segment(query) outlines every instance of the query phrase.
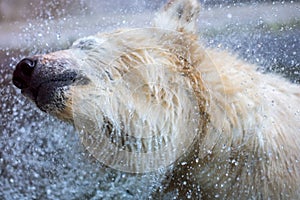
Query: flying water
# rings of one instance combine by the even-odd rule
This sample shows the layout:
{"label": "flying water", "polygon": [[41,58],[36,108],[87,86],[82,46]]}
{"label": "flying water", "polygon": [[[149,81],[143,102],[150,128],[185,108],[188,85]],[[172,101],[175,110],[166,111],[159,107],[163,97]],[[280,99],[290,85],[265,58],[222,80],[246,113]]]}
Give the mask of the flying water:
{"label": "flying water", "polygon": [[[159,185],[163,172],[152,173],[143,175],[134,175],[117,171],[106,167],[92,158],[80,143],[79,135],[71,125],[64,123],[41,112],[11,84],[12,72],[16,63],[25,56],[41,53],[45,53],[69,47],[75,39],[101,31],[114,29],[118,27],[130,27],[149,26],[149,22],[153,16],[154,9],[158,8],[163,3],[157,0],[150,3],[146,1],[104,1],[100,2],[95,0],[83,1],[33,1],[19,16],[15,16],[8,10],[27,5],[12,4],[18,1],[1,1],[0,9],[5,10],[5,17],[0,18],[0,66],[0,166],[0,199],[146,199]],[[288,78],[291,82],[300,83],[300,41],[299,37],[300,29],[300,16],[293,17],[289,20],[288,16],[281,16],[286,20],[280,23],[267,22],[263,17],[241,19],[235,4],[220,0],[216,6],[204,0],[203,22],[199,19],[201,38],[207,45],[227,49],[236,52],[244,59],[262,66],[259,70],[280,74]],[[218,24],[209,14],[217,10],[224,12],[223,23]],[[277,9],[294,3],[284,2],[270,5]],[[247,9],[260,9],[260,4],[255,2]],[[292,16],[292,11],[285,14]]]}

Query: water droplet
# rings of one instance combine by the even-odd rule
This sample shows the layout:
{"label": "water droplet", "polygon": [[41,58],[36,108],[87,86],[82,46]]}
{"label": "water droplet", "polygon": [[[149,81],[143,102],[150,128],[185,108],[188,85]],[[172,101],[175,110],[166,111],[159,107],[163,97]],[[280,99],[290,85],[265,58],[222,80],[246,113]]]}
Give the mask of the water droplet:
{"label": "water droplet", "polygon": [[51,189],[47,189],[46,192],[48,195],[51,194],[52,190],[51,192]]}
{"label": "water droplet", "polygon": [[60,40],[61,38],[61,34],[59,33],[56,34],[57,40]]}
{"label": "water droplet", "polygon": [[181,165],[183,166],[187,164],[187,162],[182,162]]}

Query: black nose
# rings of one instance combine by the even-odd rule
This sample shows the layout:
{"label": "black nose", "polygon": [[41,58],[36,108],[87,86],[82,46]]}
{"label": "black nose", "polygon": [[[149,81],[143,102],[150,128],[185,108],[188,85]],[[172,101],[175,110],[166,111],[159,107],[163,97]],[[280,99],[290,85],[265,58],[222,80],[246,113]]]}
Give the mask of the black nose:
{"label": "black nose", "polygon": [[20,89],[28,88],[31,80],[31,77],[37,62],[34,59],[30,58],[25,58],[18,63],[14,72],[13,73],[13,84]]}

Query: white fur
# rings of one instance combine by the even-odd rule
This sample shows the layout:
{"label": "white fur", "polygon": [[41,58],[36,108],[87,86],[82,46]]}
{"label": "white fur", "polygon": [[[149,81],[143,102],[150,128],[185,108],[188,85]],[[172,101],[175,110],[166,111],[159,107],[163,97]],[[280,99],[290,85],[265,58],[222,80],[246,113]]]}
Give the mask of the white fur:
{"label": "white fur", "polygon": [[[275,75],[264,75],[256,71],[257,67],[246,63],[226,52],[203,47],[199,44],[195,26],[199,10],[199,6],[196,0],[175,0],[169,2],[154,21],[155,28],[122,30],[107,34],[99,34],[76,42],[71,49],[51,54],[54,58],[65,54],[76,63],[73,67],[79,70],[92,80],[90,84],[71,88],[69,106],[74,115],[70,116],[80,129],[85,129],[87,135],[83,137],[83,142],[96,158],[101,154],[101,125],[106,123],[102,117],[109,118],[116,133],[126,132],[138,137],[155,136],[155,142],[159,146],[169,141],[176,148],[180,143],[177,138],[185,138],[185,134],[198,130],[196,143],[190,151],[185,153],[175,165],[168,181],[163,184],[164,192],[177,191],[179,198],[189,197],[211,199],[217,197],[224,199],[298,199],[300,195],[300,88]],[[153,143],[139,141],[126,147],[138,150],[143,146],[151,150]],[[199,128],[194,126],[195,115]],[[128,164],[134,167],[140,166],[129,162]],[[100,142],[92,143],[100,137]],[[161,160],[170,158],[164,156]],[[183,161],[184,165],[179,164]]]}

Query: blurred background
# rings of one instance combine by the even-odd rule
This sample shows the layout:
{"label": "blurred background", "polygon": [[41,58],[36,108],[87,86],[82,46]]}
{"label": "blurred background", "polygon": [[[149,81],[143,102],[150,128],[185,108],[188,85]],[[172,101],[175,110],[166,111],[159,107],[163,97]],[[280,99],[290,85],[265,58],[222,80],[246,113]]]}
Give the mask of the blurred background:
{"label": "blurred background", "polygon": [[[41,112],[25,98],[20,93],[11,83],[12,73],[16,63],[24,57],[39,53],[45,53],[66,48],[77,38],[104,31],[109,31],[122,27],[149,27],[155,11],[166,2],[161,0],[51,0],[0,0],[0,152],[0,199],[147,199],[151,192],[157,188],[163,175],[163,171],[147,175],[133,176],[107,169],[89,156],[80,143],[80,139],[73,127],[57,120]],[[202,42],[206,45],[226,49],[235,53],[242,59],[258,65],[258,69],[264,73],[275,73],[296,84],[300,84],[300,1],[244,0],[202,0],[202,11],[199,20],[199,32]]]}

